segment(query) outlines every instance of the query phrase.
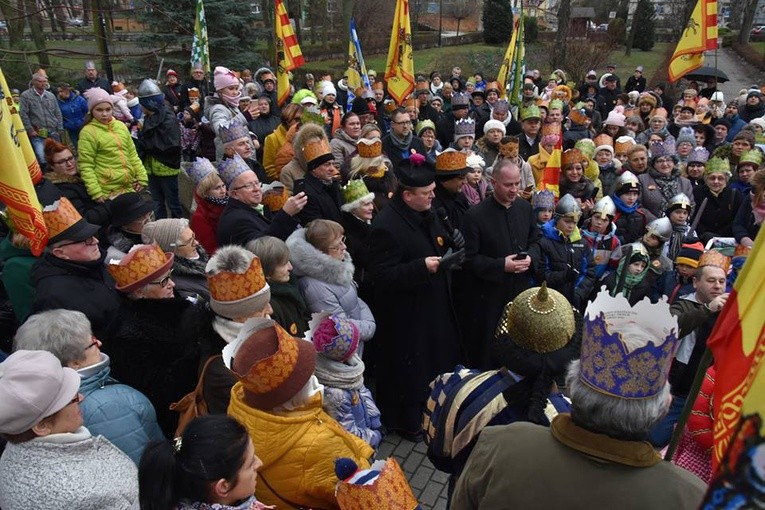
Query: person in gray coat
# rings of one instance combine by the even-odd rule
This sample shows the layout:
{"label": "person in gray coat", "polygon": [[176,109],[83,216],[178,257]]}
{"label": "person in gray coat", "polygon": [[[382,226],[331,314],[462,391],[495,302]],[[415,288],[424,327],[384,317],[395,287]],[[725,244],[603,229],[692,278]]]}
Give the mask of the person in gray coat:
{"label": "person in gray coat", "polygon": [[340,224],[332,221],[319,219],[311,222],[303,229],[295,231],[287,240],[294,274],[299,277],[298,285],[308,307],[311,312],[328,312],[349,319],[359,330],[360,338],[359,353],[361,357],[363,343],[372,338],[376,329],[375,320],[369,307],[358,295],[356,286],[353,280],[354,266],[350,255],[346,250],[344,230]]}
{"label": "person in gray coat", "polygon": [[100,350],[101,342],[93,335],[87,317],[79,311],[56,309],[33,315],[19,328],[14,341],[14,350],[41,350],[50,352],[65,366],[76,370],[81,379],[79,391],[84,398],[80,405],[85,426],[94,435],[102,435],[123,452],[137,465],[145,448],[150,442],[165,439],[157,422],[155,410],[148,398],[134,388],[120,383],[110,376],[110,358]]}

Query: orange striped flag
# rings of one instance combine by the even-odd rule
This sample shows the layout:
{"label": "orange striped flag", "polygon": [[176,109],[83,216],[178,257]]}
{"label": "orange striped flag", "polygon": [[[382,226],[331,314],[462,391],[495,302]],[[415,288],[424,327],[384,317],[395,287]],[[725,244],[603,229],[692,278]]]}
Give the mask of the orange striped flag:
{"label": "orange striped flag", "polygon": [[558,139],[555,146],[548,159],[539,182],[537,184],[537,190],[540,191],[547,189],[553,193],[555,197],[556,203],[560,197],[559,184],[561,169],[562,143],[562,132],[561,125],[556,123],[544,124],[541,135],[557,133]]}
{"label": "orange striped flag", "polygon": [[288,73],[293,70],[305,64],[304,58],[293,29],[286,9],[282,0],[275,0],[275,24],[276,46],[277,78],[277,92],[278,104],[281,106],[286,102],[290,94],[290,85]]}
{"label": "orange striped flag", "polygon": [[2,70],[0,69],[0,140],[0,153],[3,159],[2,170],[0,174],[0,199],[7,207],[8,214],[15,230],[31,240],[31,250],[33,254],[40,255],[48,241],[47,230],[40,205],[33,185],[42,179],[42,173],[18,112],[15,106]]}
{"label": "orange striped flag", "polygon": [[698,0],[694,9],[678,43],[675,51],[669,63],[668,73],[670,81],[674,82],[702,66],[704,62],[704,51],[717,49],[717,0]]}
{"label": "orange striped flag", "polygon": [[[758,413],[761,420],[765,420],[765,372],[762,368],[765,352],[765,245],[765,235],[759,235],[751,252],[742,270],[738,276],[725,306],[718,318],[708,341],[708,345],[713,355],[717,375],[713,396],[714,434],[713,464],[719,465],[741,420]],[[761,427],[758,432],[762,435],[765,431]]]}
{"label": "orange striped flag", "polygon": [[385,78],[389,95],[400,105],[413,92],[415,83],[412,39],[409,10],[409,0],[397,0],[385,74]]}

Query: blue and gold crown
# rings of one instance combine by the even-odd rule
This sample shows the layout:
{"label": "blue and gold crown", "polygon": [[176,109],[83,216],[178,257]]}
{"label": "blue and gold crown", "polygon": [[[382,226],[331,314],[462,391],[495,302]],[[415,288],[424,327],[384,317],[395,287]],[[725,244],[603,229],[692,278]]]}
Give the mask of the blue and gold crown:
{"label": "blue and gold crown", "polygon": [[223,144],[226,144],[243,138],[250,137],[249,127],[246,122],[241,121],[239,118],[235,117],[227,123],[222,124],[219,129],[218,136]]}
{"label": "blue and gold crown", "polygon": [[596,391],[621,398],[638,399],[649,398],[658,394],[667,382],[670,368],[678,343],[678,327],[677,318],[671,315],[669,306],[665,297],[653,305],[647,297],[632,307],[622,293],[612,298],[604,287],[588,306],[585,312],[581,353],[581,380]]}

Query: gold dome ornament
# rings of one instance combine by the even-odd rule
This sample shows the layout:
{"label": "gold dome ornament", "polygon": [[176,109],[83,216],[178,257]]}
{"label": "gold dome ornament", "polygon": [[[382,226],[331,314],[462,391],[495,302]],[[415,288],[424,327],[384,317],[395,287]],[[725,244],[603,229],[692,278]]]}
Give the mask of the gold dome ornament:
{"label": "gold dome ornament", "polygon": [[576,327],[575,313],[573,307],[561,293],[548,287],[544,281],[541,286],[529,289],[521,293],[512,301],[506,305],[495,332],[495,339],[505,335],[510,337],[519,347],[543,354],[561,349],[571,340],[575,333]]}

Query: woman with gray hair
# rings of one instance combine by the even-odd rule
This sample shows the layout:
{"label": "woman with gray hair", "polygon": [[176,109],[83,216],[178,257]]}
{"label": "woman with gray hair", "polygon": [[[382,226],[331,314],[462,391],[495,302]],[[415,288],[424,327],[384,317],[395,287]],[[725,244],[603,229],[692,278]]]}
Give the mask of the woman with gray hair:
{"label": "woman with gray hair", "polygon": [[208,256],[205,250],[196,239],[195,232],[190,228],[188,220],[183,218],[175,218],[171,219],[162,219],[147,223],[142,232],[142,241],[147,244],[157,244],[165,252],[174,254],[172,269],[176,295],[195,301],[201,296],[205,301],[209,300],[209,289],[205,272]]}
{"label": "woman with gray hair", "polygon": [[157,423],[154,407],[144,395],[133,388],[120,383],[110,376],[110,357],[101,351],[101,341],[93,335],[89,321],[83,313],[71,310],[57,309],[33,315],[19,328],[14,340],[14,350],[37,350],[50,352],[66,367],[76,370],[81,380],[79,390],[85,399],[80,403],[84,425],[92,434],[104,436],[133,460],[137,466],[146,444],[165,438]]}

